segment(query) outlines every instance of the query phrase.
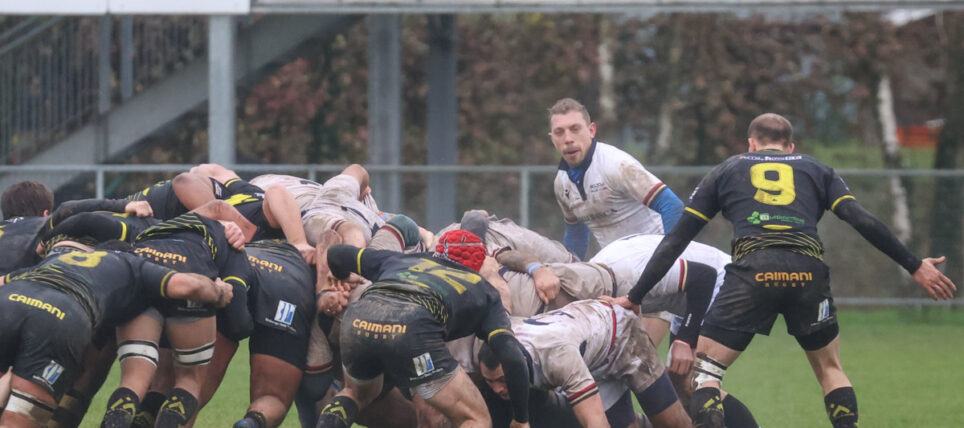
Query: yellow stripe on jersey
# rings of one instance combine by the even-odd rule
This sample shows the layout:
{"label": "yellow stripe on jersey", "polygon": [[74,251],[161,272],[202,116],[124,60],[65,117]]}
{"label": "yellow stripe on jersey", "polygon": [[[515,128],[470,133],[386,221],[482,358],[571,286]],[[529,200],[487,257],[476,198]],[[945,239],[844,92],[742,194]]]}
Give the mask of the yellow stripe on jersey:
{"label": "yellow stripe on jersey", "polygon": [[176,272],[176,271],[171,270],[162,278],[160,288],[160,294],[162,298],[167,298],[167,288],[169,280]]}
{"label": "yellow stripe on jersey", "polygon": [[707,222],[711,221],[710,220],[707,216],[694,209],[690,207],[685,207],[685,211],[690,213]]}
{"label": "yellow stripe on jersey", "polygon": [[361,275],[361,261],[362,253],[363,253],[365,249],[363,248],[361,249],[359,249],[359,250],[356,257],[356,263],[357,267],[356,270],[359,275]]}
{"label": "yellow stripe on jersey", "polygon": [[234,280],[236,281],[246,288],[248,287],[248,286],[244,280],[239,277],[235,276],[229,276],[227,277],[222,279],[222,281],[227,282],[230,280]]}
{"label": "yellow stripe on jersey", "polygon": [[491,339],[495,336],[499,334],[508,334],[512,335],[511,331],[507,329],[500,328],[500,329],[493,330],[487,337],[487,342],[491,341]]}
{"label": "yellow stripe on jersey", "polygon": [[124,241],[126,241],[127,231],[127,227],[126,223],[122,222],[121,223],[121,234],[119,240]]}
{"label": "yellow stripe on jersey", "polygon": [[849,199],[854,199],[856,198],[852,195],[845,195],[836,199],[832,204],[830,208],[832,212],[838,204],[844,200]]}
{"label": "yellow stripe on jersey", "polygon": [[225,187],[229,187],[232,184],[236,182],[242,180],[239,178],[233,178],[233,179],[226,181],[224,184]]}
{"label": "yellow stripe on jersey", "polygon": [[792,229],[792,226],[784,225],[763,225],[762,227],[766,229],[775,230],[785,230]]}

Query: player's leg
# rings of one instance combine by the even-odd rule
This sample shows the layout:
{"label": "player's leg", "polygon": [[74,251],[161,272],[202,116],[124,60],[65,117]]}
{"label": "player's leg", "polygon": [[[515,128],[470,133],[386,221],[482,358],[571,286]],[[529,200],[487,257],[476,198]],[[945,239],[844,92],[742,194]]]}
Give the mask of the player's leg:
{"label": "player's leg", "polygon": [[[806,353],[808,359],[823,390],[825,404],[828,416],[834,428],[856,427],[858,419],[857,400],[852,384],[842,369],[839,353],[839,337],[836,333],[837,329],[835,324],[831,331],[825,331],[798,338]],[[828,337],[832,337],[829,343],[816,349],[808,349],[826,340]]]}
{"label": "player's leg", "polygon": [[60,428],[77,427],[88,410],[91,399],[101,387],[105,381],[117,354],[117,350],[114,329],[108,329],[109,331],[99,333],[91,345],[87,347],[83,366],[84,370],[60,399],[52,418],[48,424],[48,428]]}
{"label": "player's leg", "polygon": [[352,376],[347,366],[345,372],[345,387],[327,404],[322,408],[317,428],[349,428],[357,417],[360,410],[365,408],[376,399],[382,389],[384,376],[380,374],[369,379],[359,379]]}
{"label": "player's leg", "polygon": [[0,371],[4,372],[0,377],[0,410],[4,407],[9,397],[10,389],[10,382],[13,376],[11,372],[8,367],[2,367]]}
{"label": "player's leg", "polygon": [[214,344],[216,337],[216,318],[212,316],[200,318],[169,318],[165,325],[166,334],[174,350],[174,370],[175,386],[162,406],[157,418],[156,427],[161,428],[182,426],[195,416],[198,408],[198,400],[204,380],[208,372],[208,367],[214,355]]}
{"label": "player's leg", "polygon": [[409,401],[400,393],[398,389],[389,384],[383,384],[382,393],[367,407],[365,412],[359,415],[357,423],[364,426],[386,428],[405,428],[415,426],[425,427],[418,423],[413,401]]}
{"label": "player's leg", "polygon": [[121,372],[120,385],[109,397],[105,414],[102,423],[103,427],[126,427],[132,423],[141,401],[145,396],[157,369],[159,358],[158,344],[162,329],[162,317],[156,309],[151,308],[126,324],[117,329],[118,356]]}
{"label": "player's leg", "polygon": [[199,410],[203,408],[211,399],[222,382],[227,370],[229,364],[236,352],[239,344],[218,333],[216,337],[213,357],[208,367],[207,375],[204,379],[199,397]]}
{"label": "player's leg", "polygon": [[[655,346],[658,347],[669,330],[670,322],[664,319],[664,313],[643,314],[640,318],[642,324],[649,336]],[[665,313],[671,316],[673,314]]]}
{"label": "player's leg", "polygon": [[[457,366],[453,372],[432,382],[417,386],[418,392],[427,402],[440,411],[457,426],[462,428],[473,427],[484,427],[491,426],[492,422],[483,400],[481,394],[461,367]],[[444,385],[440,389],[436,389],[440,383]],[[433,394],[431,389],[435,389]]]}
{"label": "player's leg", "polygon": [[0,427],[12,427],[37,428],[46,426],[56,405],[56,401],[51,393],[45,388],[33,382],[16,375],[11,375],[10,382],[10,395],[3,412],[0,416]]}
{"label": "player's leg", "polygon": [[722,380],[728,367],[736,360],[752,339],[753,334],[724,329],[703,324],[703,334],[698,338],[697,353],[697,358],[694,365],[695,377],[693,383],[693,391],[690,397],[689,412],[695,423],[701,423],[708,427],[723,427],[725,419],[722,391]]}
{"label": "player's leg", "polygon": [[294,397],[302,376],[302,370],[298,367],[277,357],[254,352],[251,356],[251,381],[250,392],[251,402],[243,419],[235,424],[235,428],[262,428],[279,426],[285,417]]}

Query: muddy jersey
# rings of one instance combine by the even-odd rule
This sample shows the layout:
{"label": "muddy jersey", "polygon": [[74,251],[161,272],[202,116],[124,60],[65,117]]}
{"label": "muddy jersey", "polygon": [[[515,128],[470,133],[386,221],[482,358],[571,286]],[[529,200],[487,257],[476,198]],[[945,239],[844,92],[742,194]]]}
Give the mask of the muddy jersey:
{"label": "muddy jersey", "polygon": [[188,213],[158,224],[146,230],[137,236],[134,245],[134,253],[146,259],[170,267],[181,272],[197,273],[212,279],[219,277],[225,282],[232,284],[237,290],[239,286],[246,290],[251,272],[245,253],[230,246],[224,235],[224,228],[218,221],[193,213]]}
{"label": "muddy jersey", "polygon": [[377,294],[413,302],[426,308],[444,327],[446,341],[473,334],[485,340],[492,333],[509,329],[508,317],[502,305],[499,293],[478,274],[456,263],[434,257],[429,253],[407,255],[390,251],[363,249],[345,245],[335,245],[328,250],[328,260],[332,274],[339,278],[346,278],[352,271],[373,282],[361,297]]}
{"label": "muddy jersey", "polygon": [[831,168],[807,155],[786,153],[778,150],[766,150],[757,152],[734,155],[708,173],[694,191],[685,210],[707,222],[719,211],[734,227],[733,258],[737,260],[753,251],[770,247],[781,248],[822,259],[823,247],[817,233],[817,223],[825,211],[834,209],[840,202],[854,197],[842,178]]}
{"label": "muddy jersey", "polygon": [[512,330],[531,358],[532,366],[532,385],[541,389],[562,388],[572,406],[598,393],[597,381],[612,379],[620,380],[635,391],[641,391],[653,383],[664,371],[655,349],[634,314],[626,309],[596,300],[585,300],[572,303],[560,309],[529,318],[512,318]]}
{"label": "muddy jersey", "polygon": [[607,267],[597,263],[575,262],[571,263],[550,263],[543,265],[559,278],[560,284],[560,291],[552,301],[547,304],[540,300],[535,288],[533,277],[527,273],[511,271],[506,268],[501,269],[499,273],[508,285],[511,292],[512,314],[516,316],[532,316],[560,308],[575,301],[597,298],[603,296],[619,296],[614,291],[615,278],[613,274]]}
{"label": "muddy jersey", "polygon": [[623,236],[637,233],[664,234],[662,219],[659,213],[649,206],[667,186],[640,164],[636,159],[619,149],[601,142],[594,142],[586,156],[591,161],[579,186],[567,174],[568,165],[561,160],[554,185],[555,195],[566,221],[571,224],[581,222],[587,225],[601,247]]}
{"label": "muddy jersey", "polygon": [[[126,197],[128,200],[137,201],[147,201],[150,205],[153,211],[154,217],[161,220],[168,220],[188,212],[188,210],[180,201],[176,195],[173,188],[173,180],[164,180]],[[224,186],[220,183],[210,177],[209,179],[213,187],[214,198],[219,199],[224,198]]]}
{"label": "muddy jersey", "polygon": [[[602,263],[609,267],[615,275],[617,286],[616,295],[621,296],[627,295],[641,275],[663,237],[662,235],[650,235],[638,234],[625,237],[615,241],[602,249],[592,258],[590,262]],[[716,290],[721,286],[725,272],[725,266],[731,261],[730,256],[711,246],[695,242],[691,242],[666,274],[652,290],[645,297],[650,299],[675,294],[682,294],[687,274],[687,261],[703,263],[715,269],[717,273]]]}
{"label": "muddy jersey", "polygon": [[[132,254],[112,251],[83,251],[67,247],[57,247],[51,251],[39,266],[7,274],[5,283],[24,281],[51,288],[71,296],[83,306],[92,327],[115,324],[126,321],[138,312],[129,310],[135,307],[146,307],[146,296],[166,297],[167,280],[176,272],[168,268],[151,263]],[[27,296],[23,296],[22,303],[36,307],[62,319],[64,314],[57,308],[49,305],[37,304]]]}
{"label": "muddy jersey", "polygon": [[114,239],[132,243],[138,235],[161,221],[151,217],[144,218],[124,213],[119,213],[99,211],[76,214],[44,233],[41,240],[45,241],[60,236],[67,237],[71,239],[98,243]]}
{"label": "muddy jersey", "polygon": [[[485,237],[486,249],[489,254],[493,254],[500,249],[505,248],[516,250],[535,257],[542,263],[565,263],[577,261],[575,257],[559,242],[546,237],[536,232],[518,225],[510,219],[506,218],[501,219],[491,214],[488,218],[488,229]],[[446,232],[460,228],[460,223],[454,223],[437,232],[437,236],[441,236]]]}
{"label": "muddy jersey", "polygon": [[315,200],[320,197],[323,192],[323,185],[316,182],[298,177],[287,175],[273,174],[259,175],[251,180],[250,183],[262,189],[267,189],[274,185],[280,185],[287,189],[294,197],[298,205],[302,215],[312,208]]}
{"label": "muddy jersey", "polygon": [[326,181],[317,197],[311,203],[310,208],[303,212],[303,222],[310,243],[325,230],[336,230],[341,224],[346,222],[354,224],[363,231],[367,244],[374,235],[385,223],[381,216],[376,203],[370,193],[360,200],[361,192],[359,182],[352,176],[345,174],[340,174]]}
{"label": "muddy jersey", "polygon": [[269,239],[285,239],[283,231],[279,228],[274,228],[269,224],[264,212],[265,193],[263,189],[239,178],[227,181],[224,185],[226,198],[224,200],[236,208],[243,216],[257,227],[255,234],[251,241]]}

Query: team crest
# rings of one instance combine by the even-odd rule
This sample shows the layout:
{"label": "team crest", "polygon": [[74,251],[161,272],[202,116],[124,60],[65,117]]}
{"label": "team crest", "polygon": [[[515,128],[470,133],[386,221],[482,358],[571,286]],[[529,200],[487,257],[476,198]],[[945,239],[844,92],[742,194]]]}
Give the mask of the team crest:
{"label": "team crest", "polygon": [[281,300],[278,305],[274,319],[277,322],[287,325],[291,325],[296,310],[296,306],[292,303]]}
{"label": "team crest", "polygon": [[824,299],[818,306],[818,315],[817,322],[822,321],[830,317],[830,308],[828,299]]}
{"label": "team crest", "polygon": [[435,369],[433,361],[429,352],[427,352],[417,357],[413,358],[414,367],[417,376],[421,376],[434,370]]}
{"label": "team crest", "polygon": [[54,385],[64,371],[64,367],[52,360],[51,360],[47,366],[43,369],[41,377],[48,385]]}

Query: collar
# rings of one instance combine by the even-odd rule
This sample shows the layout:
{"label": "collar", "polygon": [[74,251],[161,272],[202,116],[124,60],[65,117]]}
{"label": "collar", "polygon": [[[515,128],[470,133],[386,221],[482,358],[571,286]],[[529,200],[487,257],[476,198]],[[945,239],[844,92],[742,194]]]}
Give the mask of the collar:
{"label": "collar", "polygon": [[762,149],[764,150],[759,150],[753,153],[770,154],[776,154],[780,155],[791,154],[780,149]]}
{"label": "collar", "polygon": [[566,163],[564,159],[561,159],[557,169],[565,171],[572,177],[572,171],[580,171],[580,177],[588,168],[591,163],[597,143],[597,139],[593,138],[592,142],[584,160],[580,164],[575,167],[571,167]]}

